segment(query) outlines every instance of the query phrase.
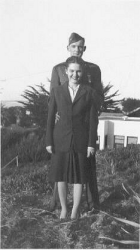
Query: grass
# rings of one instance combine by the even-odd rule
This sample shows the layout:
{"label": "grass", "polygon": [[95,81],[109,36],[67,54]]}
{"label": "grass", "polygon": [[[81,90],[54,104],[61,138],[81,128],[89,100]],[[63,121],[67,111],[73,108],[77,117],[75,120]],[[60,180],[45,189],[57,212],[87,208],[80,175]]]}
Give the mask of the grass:
{"label": "grass", "polygon": [[37,128],[23,128],[15,125],[6,128],[2,128],[1,133],[1,162],[2,168],[6,165],[18,155],[18,161],[21,163],[25,164],[31,162],[38,162],[44,160],[49,160],[50,157],[46,150],[46,138],[45,131]]}
{"label": "grass", "polygon": [[[58,208],[52,213],[49,212],[50,199],[52,195],[52,187],[48,180],[49,162],[44,162],[33,164],[23,164],[18,167],[13,166],[7,168],[2,171],[2,187],[1,185],[2,201],[1,232],[1,249],[8,249],[10,248],[15,249],[70,249],[117,249],[121,248],[128,249],[137,249],[140,247],[133,241],[138,241],[139,233],[139,228],[133,226],[139,224],[139,197],[138,193],[139,189],[139,169],[140,165],[139,148],[132,148],[119,151],[102,151],[97,153],[97,169],[98,183],[101,206],[101,211],[95,215],[91,215],[87,212],[87,208],[84,190],[81,208],[81,217],[78,222],[59,223],[60,208]],[[72,188],[69,184],[69,192],[68,203],[70,213],[72,205]],[[128,167],[125,166],[127,161]]]}

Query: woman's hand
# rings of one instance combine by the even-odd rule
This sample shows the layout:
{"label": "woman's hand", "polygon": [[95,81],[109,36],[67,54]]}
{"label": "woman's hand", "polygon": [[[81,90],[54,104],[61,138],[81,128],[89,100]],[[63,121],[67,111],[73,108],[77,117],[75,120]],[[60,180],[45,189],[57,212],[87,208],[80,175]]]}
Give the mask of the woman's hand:
{"label": "woman's hand", "polygon": [[91,147],[88,147],[87,150],[87,155],[88,159],[90,156],[94,156],[96,151],[95,152],[95,148]]}
{"label": "woman's hand", "polygon": [[48,153],[52,154],[52,146],[47,146],[46,149],[48,152]]}

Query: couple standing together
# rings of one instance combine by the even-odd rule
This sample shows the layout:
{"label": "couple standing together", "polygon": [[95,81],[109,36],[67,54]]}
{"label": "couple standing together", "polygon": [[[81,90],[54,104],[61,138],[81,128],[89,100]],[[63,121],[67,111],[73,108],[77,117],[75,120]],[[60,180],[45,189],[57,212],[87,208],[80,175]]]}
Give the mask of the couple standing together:
{"label": "couple standing together", "polygon": [[83,185],[86,184],[86,191],[88,210],[96,211],[99,210],[99,199],[96,174],[96,163],[95,158],[98,121],[98,112],[103,101],[103,91],[101,81],[101,72],[99,67],[92,63],[86,62],[81,58],[86,48],[85,43],[85,39],[76,33],[72,33],[69,39],[67,49],[71,56],[63,63],[59,64],[53,68],[51,80],[49,108],[48,115],[46,141],[46,149],[51,155],[50,181],[55,182],[54,191],[51,203],[51,210],[54,210],[58,202],[58,198],[60,200],[61,208],[60,219],[67,219],[67,183],[73,184],[73,207],[71,213],[71,219],[77,219],[79,216],[80,204],[82,195]]}

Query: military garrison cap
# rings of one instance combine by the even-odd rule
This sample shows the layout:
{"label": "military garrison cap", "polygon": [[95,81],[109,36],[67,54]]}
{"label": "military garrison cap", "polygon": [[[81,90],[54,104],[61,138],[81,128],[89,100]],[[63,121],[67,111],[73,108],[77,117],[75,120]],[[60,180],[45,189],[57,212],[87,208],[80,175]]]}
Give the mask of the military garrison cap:
{"label": "military garrison cap", "polygon": [[72,33],[70,36],[69,41],[69,45],[73,43],[80,41],[78,40],[83,40],[85,43],[85,39],[76,33]]}

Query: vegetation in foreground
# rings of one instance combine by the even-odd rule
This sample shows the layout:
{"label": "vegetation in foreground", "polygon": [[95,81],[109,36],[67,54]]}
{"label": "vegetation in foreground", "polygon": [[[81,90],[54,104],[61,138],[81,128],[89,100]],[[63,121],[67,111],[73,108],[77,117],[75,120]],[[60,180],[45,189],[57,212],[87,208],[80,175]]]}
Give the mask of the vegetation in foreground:
{"label": "vegetation in foreground", "polygon": [[[138,244],[139,228],[134,226],[139,223],[139,196],[137,195],[139,190],[140,146],[130,146],[132,147],[122,149],[99,151],[97,153],[97,166],[98,182],[101,206],[101,211],[97,214],[92,215],[87,213],[85,194],[83,196],[81,211],[81,217],[78,222],[59,223],[59,215],[60,211],[59,207],[54,213],[49,212],[49,208],[50,198],[52,194],[52,187],[48,180],[48,173],[50,165],[48,161],[32,164],[34,163],[28,163],[17,166],[12,166],[2,169],[2,187],[1,185],[2,201],[1,232],[1,240],[2,238],[1,248],[6,249],[10,248],[14,249],[18,248],[27,249],[37,248],[42,249],[56,248],[66,249],[70,248],[75,249],[81,248],[98,249],[118,249],[120,248],[135,249],[139,248]],[[72,203],[72,186],[69,186],[69,209],[71,209]],[[125,221],[120,221],[115,218],[125,219]],[[126,219],[132,223],[127,224]]]}

